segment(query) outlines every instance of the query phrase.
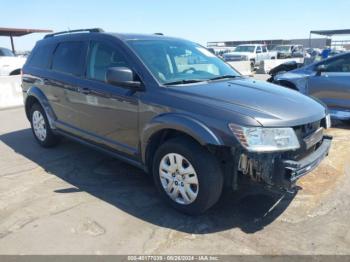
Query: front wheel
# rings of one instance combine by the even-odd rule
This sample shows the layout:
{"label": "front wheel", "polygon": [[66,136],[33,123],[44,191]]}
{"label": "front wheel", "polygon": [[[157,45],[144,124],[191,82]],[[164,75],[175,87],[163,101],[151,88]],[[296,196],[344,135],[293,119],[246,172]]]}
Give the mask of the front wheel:
{"label": "front wheel", "polygon": [[161,195],[168,203],[181,212],[192,215],[196,215],[204,212],[217,202],[221,194],[223,186],[223,177],[220,165],[215,156],[208,152],[208,150],[190,139],[184,138],[176,138],[168,141],[159,147],[155,156],[153,166],[153,175],[156,186]]}
{"label": "front wheel", "polygon": [[252,72],[256,71],[255,70],[255,60],[250,60],[251,73]]}

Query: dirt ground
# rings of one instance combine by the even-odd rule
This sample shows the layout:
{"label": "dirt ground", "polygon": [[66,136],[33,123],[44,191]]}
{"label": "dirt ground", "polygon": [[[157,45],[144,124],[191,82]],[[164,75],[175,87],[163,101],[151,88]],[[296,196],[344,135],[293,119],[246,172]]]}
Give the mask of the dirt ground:
{"label": "dirt ground", "polygon": [[140,170],[81,145],[65,140],[55,149],[41,149],[35,142],[22,108],[0,111],[0,254],[350,254],[350,135],[349,126],[340,123],[328,131],[334,138],[330,154],[315,171],[300,180],[299,184],[302,189],[295,195],[272,194],[260,188],[249,187],[234,194],[227,193],[214,208],[201,217],[189,217],[178,213],[170,208],[159,199],[150,179]]}

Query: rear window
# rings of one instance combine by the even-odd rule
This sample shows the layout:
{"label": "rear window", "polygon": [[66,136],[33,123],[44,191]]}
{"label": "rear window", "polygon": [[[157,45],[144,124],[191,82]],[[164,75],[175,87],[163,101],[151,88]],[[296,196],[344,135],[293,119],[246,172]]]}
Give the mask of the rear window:
{"label": "rear window", "polygon": [[43,45],[37,46],[34,50],[30,59],[29,65],[35,67],[45,69],[49,67],[51,56],[54,50],[55,46],[54,44],[49,44],[47,45]]}
{"label": "rear window", "polygon": [[83,73],[85,54],[84,42],[76,41],[78,42],[64,42],[59,44],[54,54],[52,65],[52,70],[65,73],[70,74],[77,76],[81,76]]}

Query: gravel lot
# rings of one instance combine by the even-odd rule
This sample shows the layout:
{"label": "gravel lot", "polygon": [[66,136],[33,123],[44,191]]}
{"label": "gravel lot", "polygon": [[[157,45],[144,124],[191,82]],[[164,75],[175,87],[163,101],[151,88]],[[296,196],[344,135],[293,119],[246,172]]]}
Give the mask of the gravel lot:
{"label": "gravel lot", "polygon": [[334,139],[330,155],[315,171],[301,180],[298,184],[303,188],[295,195],[280,195],[269,193],[259,188],[245,188],[234,194],[227,193],[209,213],[199,217],[190,217],[180,214],[168,207],[159,200],[151,181],[142,171],[83,146],[67,140],[54,149],[42,149],[35,142],[22,108],[0,111],[0,254],[7,254],[266,254],[350,254],[350,166],[350,127],[343,124],[329,130]]}

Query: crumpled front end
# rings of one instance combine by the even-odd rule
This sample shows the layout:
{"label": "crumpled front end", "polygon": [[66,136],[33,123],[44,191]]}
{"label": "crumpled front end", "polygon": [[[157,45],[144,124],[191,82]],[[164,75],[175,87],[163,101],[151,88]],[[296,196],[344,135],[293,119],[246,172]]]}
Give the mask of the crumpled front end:
{"label": "crumpled front end", "polygon": [[268,153],[256,153],[243,150],[240,152],[235,151],[235,154],[239,153],[239,158],[237,165],[237,169],[242,175],[247,176],[253,181],[263,183],[272,187],[291,191],[295,188],[296,182],[298,179],[306,175],[317,167],[328,154],[331,146],[332,137],[323,134],[323,129],[319,121],[314,123],[297,127],[295,129],[302,148],[295,151]]}

